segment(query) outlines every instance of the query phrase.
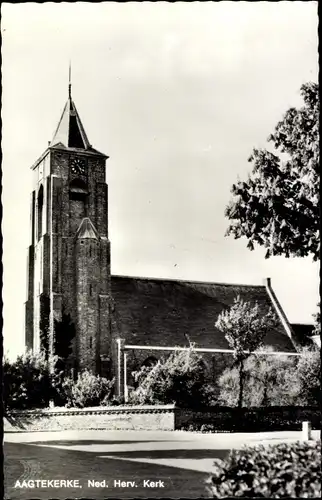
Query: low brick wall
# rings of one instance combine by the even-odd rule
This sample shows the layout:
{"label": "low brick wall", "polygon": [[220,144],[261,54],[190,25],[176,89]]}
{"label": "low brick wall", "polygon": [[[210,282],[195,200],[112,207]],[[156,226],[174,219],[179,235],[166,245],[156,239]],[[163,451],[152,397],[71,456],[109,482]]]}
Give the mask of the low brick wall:
{"label": "low brick wall", "polygon": [[24,411],[14,411],[4,418],[4,432],[56,431],[63,430],[88,430],[92,429],[99,430],[175,430],[175,412],[174,405],[146,406],[127,406],[103,407],[79,409],[56,408],[40,410]]}
{"label": "low brick wall", "polygon": [[129,406],[102,407],[79,409],[55,408],[42,410],[24,411],[14,411],[4,418],[4,432],[11,432],[78,430],[188,430],[189,428],[198,431],[205,427],[210,426],[209,430],[220,432],[254,432],[276,430],[300,430],[303,421],[311,421],[313,429],[321,429],[321,409],[310,407],[288,407],[246,408],[239,410],[235,408],[215,407],[202,410],[183,409],[177,408],[173,405],[153,405]]}

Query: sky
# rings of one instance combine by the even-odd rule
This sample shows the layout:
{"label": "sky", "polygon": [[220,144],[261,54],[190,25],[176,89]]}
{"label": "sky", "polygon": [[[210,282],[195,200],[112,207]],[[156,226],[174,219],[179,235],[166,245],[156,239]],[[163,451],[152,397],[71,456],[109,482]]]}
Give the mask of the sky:
{"label": "sky", "polygon": [[246,248],[247,240],[224,237],[228,222],[223,213],[230,199],[230,187],[238,178],[245,179],[252,166],[246,161],[254,148],[267,147],[267,138],[288,108],[302,105],[299,89],[306,81],[318,81],[317,2],[223,2],[60,3],[2,3],[2,83],[3,221],[3,334],[5,351],[11,358],[24,350],[24,303],[26,299],[26,263],[30,234],[30,194],[32,190],[31,164],[43,153],[52,137],[68,95],[68,64],[72,62],[72,95],[92,146],[107,154],[107,180],[109,187],[109,230],[113,274],[261,285],[264,277],[271,277],[273,288],[290,322],[310,323],[318,301],[319,267],[309,258],[264,258],[265,252],[261,247],[252,252]]}

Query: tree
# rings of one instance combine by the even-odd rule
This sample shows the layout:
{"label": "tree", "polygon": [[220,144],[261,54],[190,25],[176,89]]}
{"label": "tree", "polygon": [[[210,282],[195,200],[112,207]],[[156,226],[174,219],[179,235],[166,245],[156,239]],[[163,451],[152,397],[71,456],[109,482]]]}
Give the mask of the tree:
{"label": "tree", "polygon": [[136,382],[140,385],[130,394],[130,401],[135,404],[169,404],[174,403],[184,407],[194,407],[200,404],[207,404],[211,396],[211,391],[206,379],[205,365],[201,357],[192,347],[185,351],[178,351],[172,354],[166,359],[157,363],[153,366],[145,366],[140,370],[133,374]]}
{"label": "tree", "polygon": [[296,367],[296,369],[289,373],[289,375],[285,383],[285,393],[294,393],[295,404],[301,405],[318,406],[321,404],[321,355],[320,350],[315,346],[311,347],[304,347],[301,351],[301,355],[298,360]]}
{"label": "tree", "polygon": [[319,224],[319,98],[318,85],[314,83],[305,83],[300,89],[305,105],[299,109],[290,108],[276,127],[274,133],[269,136],[268,141],[274,145],[275,153],[262,149],[254,149],[249,161],[254,165],[247,182],[239,181],[231,187],[233,198],[224,212],[230,223],[225,235],[233,235],[236,239],[244,237],[248,240],[248,248],[254,250],[254,243],[266,248],[266,258],[277,255],[302,257],[310,255],[318,261],[320,249]]}
{"label": "tree", "polygon": [[257,302],[253,305],[248,302],[244,302],[239,296],[234,300],[234,304],[228,309],[222,311],[218,318],[215,326],[224,333],[227,341],[234,352],[235,365],[238,369],[239,377],[239,386],[238,407],[242,407],[243,401],[244,380],[245,376],[244,365],[246,359],[257,349],[261,346],[266,333],[276,325],[277,319],[270,308],[265,314],[261,311]]}
{"label": "tree", "polygon": [[[304,347],[297,357],[275,355],[269,354],[273,348],[260,349],[267,355],[255,353],[246,360],[244,366],[244,379],[245,383],[243,402],[246,407],[255,406],[294,406],[315,406],[320,404],[321,398],[321,367],[320,350],[315,347]],[[237,406],[239,387],[239,375],[237,367],[227,368],[218,381],[220,392],[218,400],[222,404],[229,406]]]}
{"label": "tree", "polygon": [[313,335],[321,335],[321,324],[320,307],[320,301],[317,306],[318,307],[318,311],[317,313],[313,315],[314,321],[314,326]]}
{"label": "tree", "polygon": [[[288,356],[273,355],[273,347],[260,348],[262,355],[256,352],[245,361],[244,369],[246,385],[245,383],[243,402],[246,407],[273,406],[291,405],[295,403],[296,397],[293,390],[285,391],[285,386],[289,379],[289,375],[295,371],[295,358]],[[218,384],[220,391],[219,398],[219,402],[226,406],[237,406],[238,402],[239,386],[239,376],[237,367],[226,369],[219,379]]]}

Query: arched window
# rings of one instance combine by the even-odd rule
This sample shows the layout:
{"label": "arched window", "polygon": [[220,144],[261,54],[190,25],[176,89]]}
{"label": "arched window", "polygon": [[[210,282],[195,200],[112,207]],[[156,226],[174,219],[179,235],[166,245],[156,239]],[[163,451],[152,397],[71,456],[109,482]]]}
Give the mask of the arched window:
{"label": "arched window", "polygon": [[39,191],[38,190],[37,207],[37,241],[39,241],[42,235],[43,217],[43,197],[44,199],[43,192],[43,187],[41,184]]}
{"label": "arched window", "polygon": [[87,204],[88,188],[86,184],[83,180],[75,178],[70,184],[69,187],[69,196],[70,218],[69,216],[70,224],[70,230],[71,234],[75,234],[83,218],[86,217],[87,209]]}

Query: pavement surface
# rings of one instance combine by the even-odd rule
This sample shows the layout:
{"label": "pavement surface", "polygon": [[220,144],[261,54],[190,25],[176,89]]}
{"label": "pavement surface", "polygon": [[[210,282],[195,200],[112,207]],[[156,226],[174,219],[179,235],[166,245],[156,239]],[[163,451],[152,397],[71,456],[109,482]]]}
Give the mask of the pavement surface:
{"label": "pavement surface", "polygon": [[[205,482],[213,469],[215,461],[226,458],[232,448],[239,449],[246,445],[266,444],[301,440],[301,432],[286,432],[246,434],[236,433],[205,434],[175,431],[59,431],[55,432],[4,433],[4,463],[5,499],[33,499],[100,498],[199,498],[208,496]],[[40,480],[51,481],[69,479],[70,483],[47,483],[40,483]],[[313,439],[319,439],[319,431],[313,431]]]}

